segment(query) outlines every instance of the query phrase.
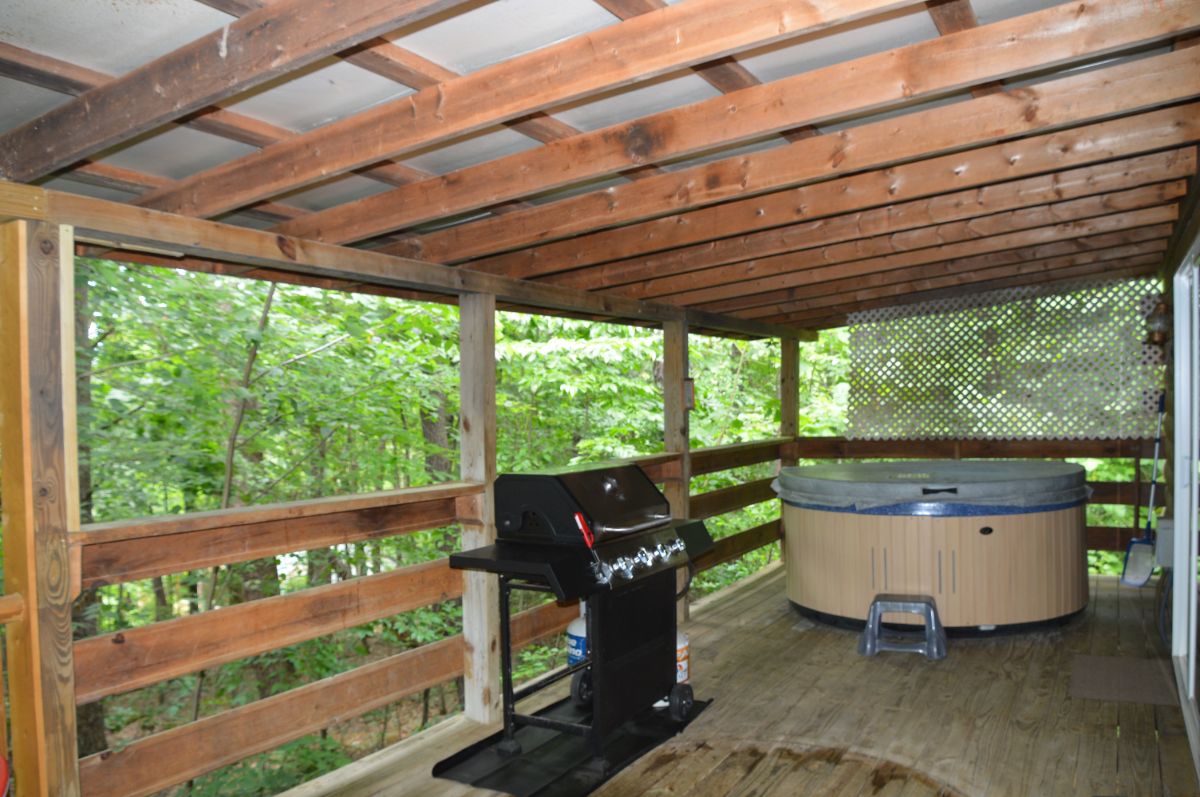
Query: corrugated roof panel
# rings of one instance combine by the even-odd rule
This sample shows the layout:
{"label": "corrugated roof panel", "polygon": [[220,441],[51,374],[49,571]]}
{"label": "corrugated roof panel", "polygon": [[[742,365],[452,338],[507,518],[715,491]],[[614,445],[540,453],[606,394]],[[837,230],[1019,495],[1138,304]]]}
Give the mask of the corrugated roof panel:
{"label": "corrugated roof panel", "polygon": [[50,110],[70,100],[69,96],[0,76],[0,132],[6,131],[25,123]]}
{"label": "corrugated roof panel", "polygon": [[179,127],[141,139],[101,158],[103,162],[144,172],[169,179],[179,179],[258,150],[247,145],[200,131]]}
{"label": "corrugated roof panel", "polygon": [[222,105],[232,110],[296,131],[305,131],[343,118],[380,103],[413,93],[411,88],[336,58],[327,58],[301,71],[273,81]]}
{"label": "corrugated roof panel", "polygon": [[443,174],[497,158],[538,147],[541,143],[510,128],[491,128],[466,138],[460,139],[446,145],[433,148],[404,159],[404,164],[435,174]]}
{"label": "corrugated roof panel", "polygon": [[582,130],[593,130],[718,96],[720,92],[694,73],[684,72],[666,76],[641,84],[633,88],[609,92],[583,101],[555,108],[550,111],[555,117]]}
{"label": "corrugated roof panel", "polygon": [[341,177],[334,178],[302,191],[285,196],[281,199],[288,204],[312,211],[320,210],[389,190],[394,186],[357,175],[352,174]]}
{"label": "corrugated roof panel", "polygon": [[444,18],[439,18],[392,38],[395,43],[441,65],[461,73],[467,73],[585,32],[618,22],[617,18],[590,0],[496,0]]}
{"label": "corrugated roof panel", "polygon": [[20,47],[111,74],[120,75],[178,48],[234,20],[234,18],[194,0],[72,0],[68,2],[50,2],[46,0],[3,0],[3,13],[0,17],[0,39]]}

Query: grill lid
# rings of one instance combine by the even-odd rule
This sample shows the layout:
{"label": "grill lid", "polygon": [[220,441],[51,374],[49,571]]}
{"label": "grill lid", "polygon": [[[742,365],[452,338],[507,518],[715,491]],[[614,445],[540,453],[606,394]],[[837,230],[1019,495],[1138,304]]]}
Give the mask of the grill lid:
{"label": "grill lid", "polygon": [[667,499],[637,465],[581,469],[575,468],[532,474],[503,474],[495,482],[495,508],[498,537],[502,539],[577,545],[586,544],[577,513],[598,541],[639,532],[670,522],[670,511]]}

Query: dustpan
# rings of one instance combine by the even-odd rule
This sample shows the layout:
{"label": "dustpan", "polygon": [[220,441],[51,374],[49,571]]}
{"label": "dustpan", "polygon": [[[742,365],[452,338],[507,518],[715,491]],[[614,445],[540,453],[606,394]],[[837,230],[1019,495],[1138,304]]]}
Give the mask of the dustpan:
{"label": "dustpan", "polygon": [[1152,525],[1154,514],[1154,504],[1163,418],[1165,411],[1165,393],[1160,393],[1158,411],[1158,417],[1150,491],[1143,535],[1130,541],[1127,547],[1120,581],[1123,585],[1135,587],[1145,586],[1151,576],[1156,565],[1155,549]]}

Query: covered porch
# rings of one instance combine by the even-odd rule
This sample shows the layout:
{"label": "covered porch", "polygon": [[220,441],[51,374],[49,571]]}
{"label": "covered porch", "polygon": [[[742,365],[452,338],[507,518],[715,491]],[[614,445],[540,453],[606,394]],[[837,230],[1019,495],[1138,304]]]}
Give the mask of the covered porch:
{"label": "covered porch", "polygon": [[[950,657],[940,662],[894,653],[871,659],[856,656],[854,631],[811,622],[789,605],[784,593],[784,568],[777,563],[696,605],[685,628],[691,637],[693,682],[698,696],[714,701],[682,734],[646,755],[594,793],[600,797],[687,795],[780,797],[816,793],[833,797],[1003,794],[1022,795],[1192,795],[1198,789],[1179,707],[1071,696],[1072,665],[1078,656],[1131,657],[1159,662],[1166,674],[1171,664],[1157,638],[1155,583],[1140,589],[1120,586],[1115,576],[1091,576],[1088,608],[1062,625],[1030,633],[952,639]],[[417,737],[286,793],[286,797],[360,796],[390,794],[480,797],[493,793],[430,777],[429,769],[442,757],[491,733],[495,728],[456,717]]]}

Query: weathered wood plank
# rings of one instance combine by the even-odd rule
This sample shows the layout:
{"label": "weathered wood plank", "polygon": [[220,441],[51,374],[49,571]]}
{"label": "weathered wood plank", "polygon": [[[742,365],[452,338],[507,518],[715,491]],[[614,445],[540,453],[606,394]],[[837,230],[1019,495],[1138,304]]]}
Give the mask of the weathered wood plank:
{"label": "weathered wood plank", "polygon": [[703,519],[738,510],[757,503],[775,499],[776,495],[770,486],[774,478],[766,478],[691,496],[689,514],[692,518]]}
{"label": "weathered wood plank", "polygon": [[939,458],[948,459],[971,458],[1127,458],[1152,456],[1153,439],[1131,440],[961,440],[850,440],[840,437],[801,437],[784,445],[785,452],[798,458],[817,459],[900,458]]}
{"label": "weathered wood plank", "polygon": [[[865,276],[878,272],[1019,249],[1174,222],[1178,217],[1179,205],[1172,203],[1043,226],[1009,232],[971,240],[956,240],[956,234],[944,245],[871,256],[872,246],[891,247],[889,243],[867,240],[719,267],[712,278],[721,282],[706,286],[703,276],[692,274],[692,284],[701,286],[674,293],[664,298],[673,303],[702,305],[731,298],[808,286],[831,280]],[[644,287],[628,286],[620,291],[631,294],[660,290],[653,283]],[[864,251],[867,256],[855,260],[851,252]]]}
{"label": "weathered wood plank", "polygon": [[[678,471],[663,484],[663,491],[668,501],[672,516],[676,518],[690,518],[690,484],[692,473],[692,463],[690,447],[690,411],[687,400],[689,373],[689,329],[686,322],[666,322],[663,331],[663,427],[664,449],[678,456]],[[686,595],[676,605],[677,621],[682,622],[688,618],[688,600]],[[676,573],[677,586],[682,592],[687,576],[685,568],[677,568]]]}
{"label": "weathered wood plank", "polygon": [[1200,10],[1188,0],[1134,0],[1120,3],[1094,2],[1086,6],[1073,2],[950,35],[818,69],[586,133],[329,208],[282,224],[277,231],[294,236],[341,243],[359,240],[599,177],[630,167],[682,157],[715,147],[730,145],[807,124],[815,124],[869,110],[882,110],[959,88],[1162,38],[1200,25]]}
{"label": "weathered wood plank", "polygon": [[192,176],[142,199],[148,206],[193,215],[210,216],[355,167],[408,152],[578,98],[645,79],[741,49],[775,41],[913,4],[913,0],[747,0],[733,7],[722,0],[694,0],[685,5],[672,6],[551,45],[379,106],[280,144]]}
{"label": "weathered wood plank", "polygon": [[[486,489],[473,501],[476,524],[464,527],[461,542],[463,550],[491,545],[496,539],[493,484],[496,476],[496,421],[495,296],[465,293],[460,300],[460,467],[462,478],[483,483]],[[464,575],[463,613],[465,714],[473,720],[490,723],[501,719],[501,696],[496,688],[500,672],[499,635],[499,598],[498,579],[492,574],[467,570]]]}
{"label": "weathered wood plank", "polygon": [[[850,129],[805,139],[782,147],[726,159],[549,203],[505,216],[503,220],[484,219],[435,232],[413,241],[404,253],[442,262],[462,260],[700,207],[911,160],[939,156],[954,150],[991,144],[1005,138],[1042,133],[1200,96],[1200,54],[1192,48],[928,110],[909,113],[903,126],[888,120],[863,124]],[[1063,156],[1072,148],[1070,131],[1058,135],[1050,160],[1066,166]]]}
{"label": "weathered wood plank", "polygon": [[88,540],[86,534],[72,535],[72,545],[80,546],[82,586],[93,587],[300,551],[387,537],[454,524],[458,519],[455,499],[449,497],[436,500],[360,509],[213,528],[151,537],[133,537],[108,542]]}
{"label": "weathered wood plank", "polygon": [[702,571],[723,563],[729,562],[755,549],[779,540],[781,535],[781,521],[776,519],[742,532],[717,540],[712,550],[696,559],[695,564],[697,570]]}
{"label": "weathered wood plank", "polygon": [[462,573],[450,569],[445,559],[340,582],[81,640],[75,644],[76,699],[81,704],[310,639],[409,610],[458,597],[462,592]]}
{"label": "weathered wood plank", "polygon": [[[119,749],[86,757],[78,763],[85,797],[142,797],[379,707],[429,687],[454,678],[462,673],[464,643],[457,635],[241,707],[141,739]],[[579,612],[551,603],[514,616],[514,643],[519,646],[562,629]]]}
{"label": "weathered wood plank", "polygon": [[6,375],[0,395],[5,591],[21,595],[27,610],[9,622],[6,632],[11,708],[13,760],[23,794],[79,795],[77,759],[68,530],[79,525],[79,503],[74,384],[74,328],[73,243],[70,229],[41,222],[14,221],[0,225],[0,372]]}
{"label": "weathered wood plank", "polygon": [[1080,251],[1066,255],[1047,256],[1049,247],[1033,247],[952,260],[821,283],[810,288],[810,295],[803,299],[795,299],[802,291],[769,292],[768,297],[761,294],[721,302],[725,312],[738,312],[748,317],[766,319],[777,315],[797,313],[878,299],[907,298],[910,294],[962,286],[993,285],[999,281],[1016,280],[1024,284],[1057,279],[1061,276],[1105,271],[1159,263],[1166,246],[1166,236],[1105,247],[1104,242],[1142,238],[1152,229],[1135,231],[1136,235],[1095,236],[1067,242]]}
{"label": "weathered wood plank", "polygon": [[448,8],[462,0],[361,0],[350,7],[313,0],[279,0],[270,7],[252,13],[87,93],[81,98],[54,109],[0,137],[0,173],[10,180],[29,181],[160,125],[310,63],[332,53]]}
{"label": "weathered wood plank", "polygon": [[[991,185],[985,188],[951,192],[929,198],[898,203],[880,208],[737,235],[729,238],[672,249],[656,254],[631,258],[546,276],[546,282],[583,289],[610,288],[664,274],[680,274],[737,262],[890,233],[898,233],[1048,204],[1191,176],[1197,171],[1194,146]],[[488,264],[522,256],[524,252],[478,262],[470,267],[495,272]],[[538,274],[507,271],[507,276],[530,277]]]}
{"label": "weathered wood plank", "polygon": [[692,454],[692,475],[695,476],[759,463],[779,458],[780,445],[788,442],[784,437],[764,440],[732,444],[695,450]]}

